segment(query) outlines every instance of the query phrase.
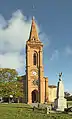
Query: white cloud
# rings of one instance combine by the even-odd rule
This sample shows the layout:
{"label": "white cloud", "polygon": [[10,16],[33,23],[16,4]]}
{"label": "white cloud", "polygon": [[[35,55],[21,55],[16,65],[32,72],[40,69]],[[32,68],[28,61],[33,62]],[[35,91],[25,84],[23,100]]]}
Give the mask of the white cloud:
{"label": "white cloud", "polygon": [[25,55],[20,55],[19,53],[15,52],[11,53],[6,53],[3,55],[4,54],[0,54],[0,68],[13,68],[17,70],[20,75],[21,73],[24,74],[25,70],[24,72],[25,64]]}
{"label": "white cloud", "polygon": [[[17,10],[17,11],[13,13],[11,18],[9,20],[5,20],[5,19],[1,14],[0,17],[0,67],[3,68],[15,68],[19,73],[19,74],[23,73],[25,69],[24,70],[25,66],[25,44],[28,39],[30,31],[31,23],[31,19],[27,20],[27,17],[23,15],[21,11],[19,10]],[[46,33],[41,33],[40,37],[43,38],[42,36]],[[38,26],[37,27],[37,28],[40,33],[40,30]],[[22,52],[20,55],[21,50]]]}
{"label": "white cloud", "polygon": [[3,16],[1,14],[0,17],[0,28],[2,28],[6,26],[7,24]]}
{"label": "white cloud", "polygon": [[[20,55],[21,50],[26,48],[25,47],[26,40],[28,40],[30,29],[31,24],[31,20],[29,20],[27,21],[25,16],[24,16],[20,10],[16,11],[16,12],[12,14],[12,16],[9,20],[5,20],[3,16],[1,14],[0,17],[0,67],[3,68],[14,68],[18,71],[20,72],[18,73],[22,73],[24,72],[23,67],[24,69],[25,63],[25,57],[24,53]],[[23,72],[22,71],[23,69]]]}
{"label": "white cloud", "polygon": [[47,46],[50,45],[50,42],[47,35],[44,33],[40,33],[39,36],[41,40],[44,45],[45,48]]}
{"label": "white cloud", "polygon": [[[4,69],[4,67],[8,67],[9,69],[9,67],[14,68],[15,67],[16,68],[20,68],[18,67],[22,64],[19,65],[19,59],[20,61],[19,56],[19,54],[17,53],[7,53],[3,55],[1,53],[0,58],[0,67],[1,65]],[[14,64],[14,62],[15,62],[15,63]]]}
{"label": "white cloud", "polygon": [[69,46],[68,45],[65,49],[66,56],[67,55],[72,55],[72,48]]}
{"label": "white cloud", "polygon": [[52,55],[50,59],[51,61],[56,60],[58,59],[59,55],[59,51],[57,50],[55,50]]}
{"label": "white cloud", "polygon": [[11,19],[7,21],[8,23],[8,25],[5,29],[1,28],[0,29],[0,44],[1,48],[0,46],[0,51],[4,51],[5,50],[7,52],[15,51],[13,52],[18,51],[19,51],[23,48],[21,47],[24,47],[25,43],[28,38],[30,30],[30,26],[31,22],[30,19],[27,23],[26,18],[26,16],[24,19],[23,13],[22,15],[21,11],[17,10],[19,11],[17,11],[13,14]]}

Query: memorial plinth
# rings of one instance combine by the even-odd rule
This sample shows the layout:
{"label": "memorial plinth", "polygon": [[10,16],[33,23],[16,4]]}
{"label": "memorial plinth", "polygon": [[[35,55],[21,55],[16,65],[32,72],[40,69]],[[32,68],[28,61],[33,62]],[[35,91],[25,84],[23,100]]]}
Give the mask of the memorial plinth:
{"label": "memorial plinth", "polygon": [[67,101],[64,97],[64,87],[63,82],[61,77],[62,73],[60,73],[59,76],[59,80],[57,88],[57,97],[54,102],[54,108],[58,111],[64,111],[65,108],[67,108]]}

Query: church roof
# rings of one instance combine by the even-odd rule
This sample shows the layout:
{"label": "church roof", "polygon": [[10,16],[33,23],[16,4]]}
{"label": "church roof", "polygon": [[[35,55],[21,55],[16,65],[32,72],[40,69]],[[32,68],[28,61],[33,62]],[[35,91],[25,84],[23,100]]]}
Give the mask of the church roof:
{"label": "church roof", "polygon": [[35,18],[33,16],[32,21],[30,33],[29,40],[39,40],[37,29],[36,22],[35,23]]}
{"label": "church roof", "polygon": [[56,88],[58,87],[54,85],[50,85],[47,87],[52,88]]}

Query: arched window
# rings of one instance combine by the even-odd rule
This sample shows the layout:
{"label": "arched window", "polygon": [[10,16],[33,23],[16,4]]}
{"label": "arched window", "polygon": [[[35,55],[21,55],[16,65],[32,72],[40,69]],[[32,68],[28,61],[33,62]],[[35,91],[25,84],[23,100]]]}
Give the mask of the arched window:
{"label": "arched window", "polygon": [[33,64],[36,65],[36,64],[37,60],[36,62],[37,58],[36,53],[34,53],[33,58]]}
{"label": "arched window", "polygon": [[35,38],[33,36],[33,41],[35,41]]}
{"label": "arched window", "polygon": [[33,56],[33,65],[36,65],[37,63],[37,53],[35,52]]}

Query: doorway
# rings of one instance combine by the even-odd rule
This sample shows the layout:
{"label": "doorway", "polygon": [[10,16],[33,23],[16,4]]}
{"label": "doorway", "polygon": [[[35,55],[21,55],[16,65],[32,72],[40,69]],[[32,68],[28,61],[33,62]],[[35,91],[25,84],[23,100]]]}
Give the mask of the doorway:
{"label": "doorway", "polygon": [[34,103],[38,102],[38,91],[37,90],[33,90],[32,93],[32,103]]}

